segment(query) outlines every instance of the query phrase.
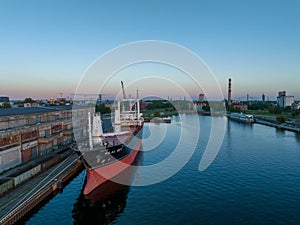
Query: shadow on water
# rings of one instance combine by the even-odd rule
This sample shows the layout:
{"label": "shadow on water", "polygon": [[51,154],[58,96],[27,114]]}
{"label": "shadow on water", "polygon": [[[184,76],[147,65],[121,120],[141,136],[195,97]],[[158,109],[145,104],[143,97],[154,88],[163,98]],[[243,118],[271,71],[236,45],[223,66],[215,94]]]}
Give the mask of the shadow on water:
{"label": "shadow on water", "polygon": [[[76,225],[83,225],[87,224],[91,225],[95,224],[99,225],[104,224],[109,224],[114,223],[124,210],[126,206],[127,197],[130,190],[130,185],[133,179],[136,172],[136,167],[130,167],[118,175],[121,183],[123,184],[116,183],[109,180],[99,187],[93,191],[90,195],[86,196],[83,195],[83,188],[81,193],[74,204],[72,212],[73,222]],[[134,166],[138,166],[142,164],[143,157],[143,153],[141,150],[133,164]]]}
{"label": "shadow on water", "polygon": [[286,131],[282,129],[278,128],[275,128],[276,136],[278,138],[282,138],[286,136]]}
{"label": "shadow on water", "polygon": [[228,119],[228,123],[231,123],[241,127],[243,130],[252,130],[254,125],[254,123],[248,123],[240,121],[232,120],[233,119]]}
{"label": "shadow on water", "polygon": [[130,187],[128,186],[117,184],[113,182],[109,181],[106,184],[105,189],[101,188],[101,190],[105,190],[106,192],[110,191],[110,194],[107,193],[102,195],[100,190],[99,192],[100,198],[95,203],[91,203],[86,199],[84,197],[82,193],[78,198],[76,202],[72,211],[72,216],[74,220],[74,224],[79,225],[87,224],[91,225],[96,224],[98,225],[103,224],[109,224],[116,220],[117,217],[125,210],[126,204],[128,194]]}

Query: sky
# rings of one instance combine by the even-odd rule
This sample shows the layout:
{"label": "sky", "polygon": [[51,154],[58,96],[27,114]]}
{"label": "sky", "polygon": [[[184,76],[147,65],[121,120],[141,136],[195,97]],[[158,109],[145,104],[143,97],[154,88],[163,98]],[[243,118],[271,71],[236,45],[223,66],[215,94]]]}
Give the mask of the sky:
{"label": "sky", "polygon": [[[230,76],[232,80],[232,96],[236,99],[245,99],[247,94],[253,99],[260,99],[263,92],[271,100],[276,98],[279,91],[286,90],[288,95],[294,95],[296,99],[300,99],[300,13],[300,1],[285,1],[267,0],[263,1],[203,0],[167,1],[150,0],[144,1],[132,0],[90,1],[68,0],[64,1],[54,0],[0,0],[0,96],[8,96],[12,99],[59,97],[61,92],[64,97],[70,97],[88,70],[99,57],[121,45],[138,41],[149,40],[155,40],[173,43],[189,50],[201,58],[215,76],[225,97],[227,96],[227,81]],[[136,66],[142,76],[160,76],[164,74],[171,79],[176,70],[158,66],[151,67],[147,64],[143,66]],[[151,88],[157,84],[156,80],[147,79],[147,85],[142,85],[141,94],[151,92]],[[174,91],[161,88],[162,95],[167,96],[178,95]],[[196,95],[201,91],[195,89],[191,95]],[[116,80],[115,85],[118,89],[120,85]],[[123,71],[127,77],[132,75]]]}

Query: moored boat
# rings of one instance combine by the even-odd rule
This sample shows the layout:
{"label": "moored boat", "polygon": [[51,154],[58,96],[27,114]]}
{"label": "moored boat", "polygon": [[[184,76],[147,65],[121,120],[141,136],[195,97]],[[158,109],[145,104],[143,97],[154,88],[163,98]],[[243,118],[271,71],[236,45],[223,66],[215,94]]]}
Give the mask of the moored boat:
{"label": "moored boat", "polygon": [[117,102],[115,110],[115,116],[113,126],[113,132],[103,132],[102,125],[101,115],[88,113],[88,132],[89,136],[88,143],[82,143],[72,147],[75,151],[81,155],[86,171],[86,181],[83,190],[83,195],[87,198],[93,197],[93,192],[107,181],[111,180],[112,181],[121,183],[125,182],[117,176],[128,169],[135,161],[141,148],[142,142],[143,118],[140,112],[139,99],[122,99]]}
{"label": "moored boat", "polygon": [[235,120],[240,122],[249,123],[253,123],[254,121],[253,115],[246,114],[242,113],[231,113],[229,116],[230,119]]}

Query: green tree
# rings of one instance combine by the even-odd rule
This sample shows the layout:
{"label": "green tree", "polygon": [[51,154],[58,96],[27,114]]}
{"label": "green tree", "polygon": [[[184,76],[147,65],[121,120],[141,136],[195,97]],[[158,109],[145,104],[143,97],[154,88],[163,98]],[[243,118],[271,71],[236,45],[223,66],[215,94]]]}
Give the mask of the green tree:
{"label": "green tree", "polygon": [[270,102],[253,102],[252,104],[252,102],[248,105],[248,109],[251,110],[264,110],[268,109],[272,106]]}
{"label": "green tree", "polygon": [[279,114],[283,113],[284,109],[277,105],[277,106],[270,107],[269,112],[275,114]]}
{"label": "green tree", "polygon": [[293,109],[291,112],[292,117],[294,118],[299,115],[300,115],[300,110],[298,109]]}
{"label": "green tree", "polygon": [[100,104],[96,105],[96,112],[100,112],[102,114],[106,114],[111,113],[111,112],[110,108],[104,106],[106,105],[103,104]]}
{"label": "green tree", "polygon": [[205,106],[202,106],[202,109],[207,112],[211,111],[210,110],[210,107],[208,103],[208,101]]}
{"label": "green tree", "polygon": [[160,112],[159,111],[155,111],[154,113],[154,117],[160,117]]}
{"label": "green tree", "polygon": [[35,101],[31,99],[33,98],[25,98],[24,103],[31,103]]}
{"label": "green tree", "polygon": [[8,102],[4,102],[1,107],[2,108],[11,108],[11,104]]}

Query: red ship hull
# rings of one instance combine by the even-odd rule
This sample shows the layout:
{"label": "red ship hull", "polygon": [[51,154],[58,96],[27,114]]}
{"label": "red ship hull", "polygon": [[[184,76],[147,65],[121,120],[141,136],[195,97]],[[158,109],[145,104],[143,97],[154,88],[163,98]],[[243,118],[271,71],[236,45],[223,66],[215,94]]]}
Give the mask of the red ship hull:
{"label": "red ship hull", "polygon": [[[110,164],[98,168],[92,169],[85,165],[86,173],[86,182],[85,186],[83,190],[83,193],[86,198],[90,198],[88,196],[92,195],[92,192],[98,187],[102,185],[109,180],[118,182],[119,176],[117,180],[113,179],[119,174],[121,173],[131,166],[135,160],[141,148],[142,142],[142,138],[140,137],[130,153],[124,158],[120,160]],[[122,180],[119,180],[119,183],[122,183]]]}

